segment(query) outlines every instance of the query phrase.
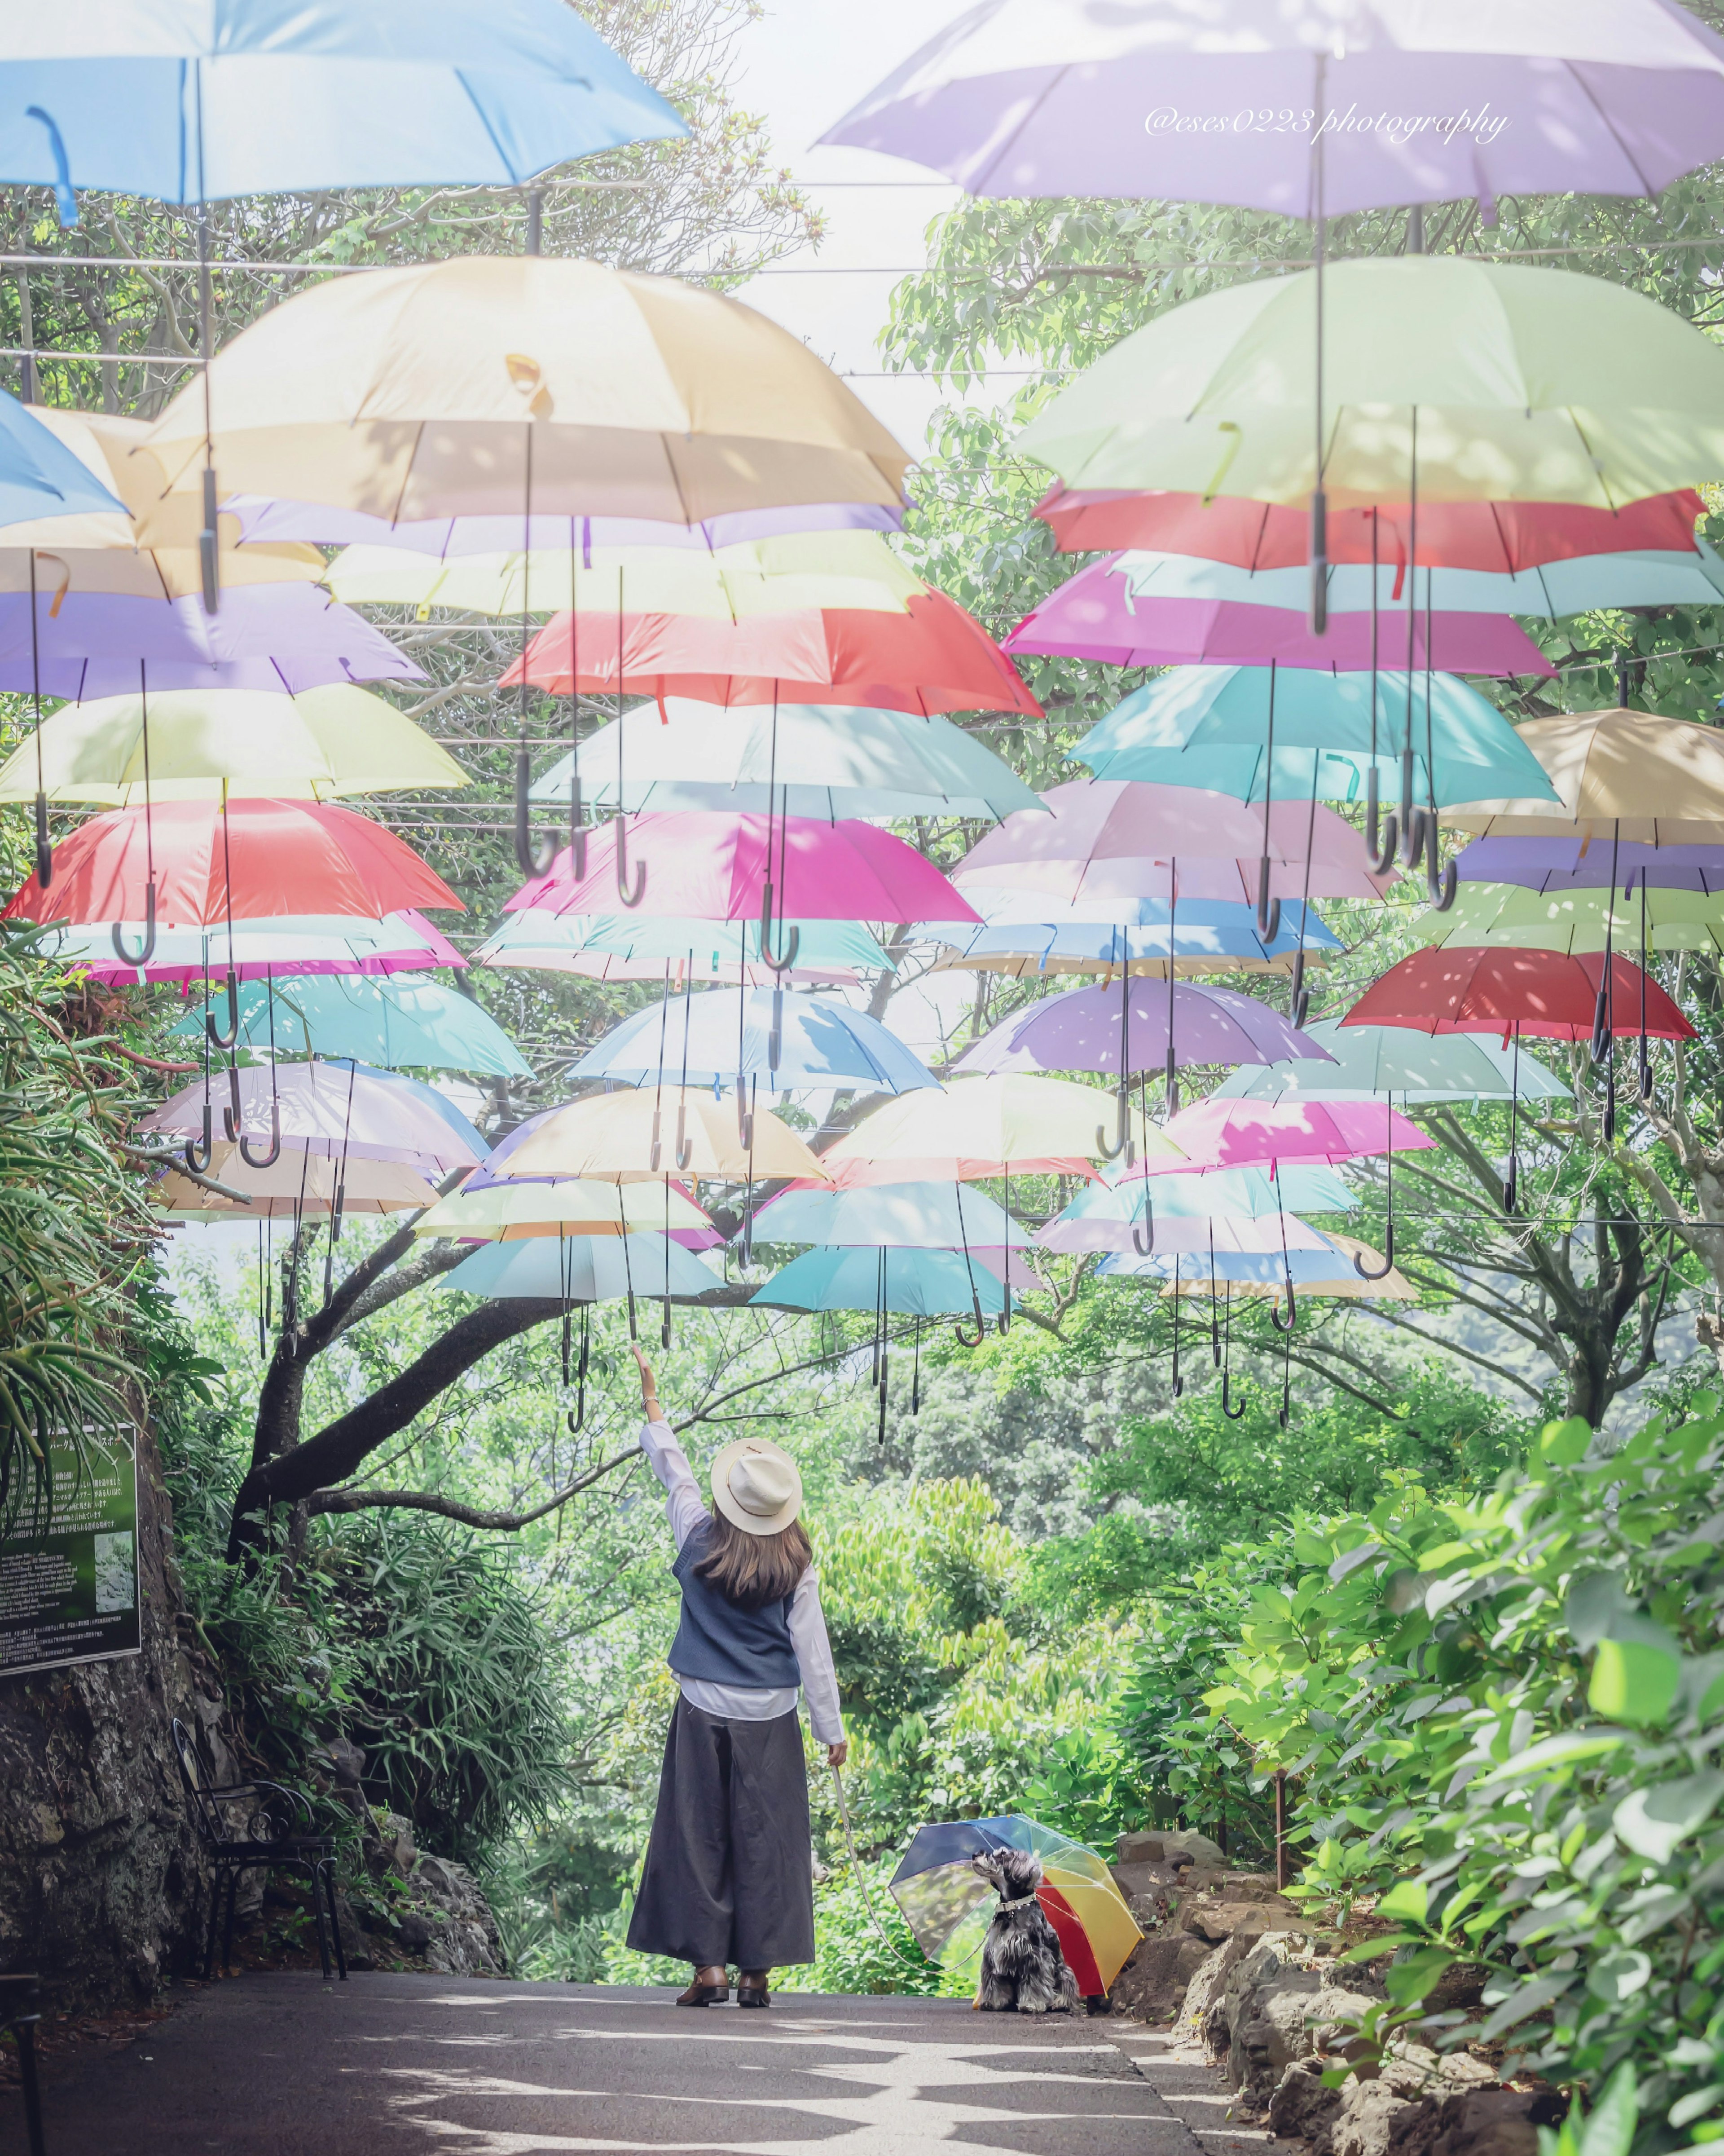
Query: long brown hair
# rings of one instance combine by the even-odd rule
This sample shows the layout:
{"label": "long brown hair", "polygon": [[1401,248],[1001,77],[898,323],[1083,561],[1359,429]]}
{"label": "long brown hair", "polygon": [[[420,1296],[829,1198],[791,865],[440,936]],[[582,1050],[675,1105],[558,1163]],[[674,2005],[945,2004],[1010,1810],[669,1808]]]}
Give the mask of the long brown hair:
{"label": "long brown hair", "polygon": [[774,1534],[762,1536],[745,1532],[720,1512],[712,1517],[713,1531],[705,1552],[693,1568],[695,1574],[741,1609],[752,1612],[791,1595],[812,1561],[813,1550],[807,1532],[798,1518]]}

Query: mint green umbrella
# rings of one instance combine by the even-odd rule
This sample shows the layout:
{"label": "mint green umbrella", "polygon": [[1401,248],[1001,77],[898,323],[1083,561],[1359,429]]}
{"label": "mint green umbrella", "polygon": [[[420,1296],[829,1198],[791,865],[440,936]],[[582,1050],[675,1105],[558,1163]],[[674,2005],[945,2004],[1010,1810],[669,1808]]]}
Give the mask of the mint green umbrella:
{"label": "mint green umbrella", "polygon": [[1490,1036],[1472,1034],[1425,1035],[1404,1027],[1348,1026],[1331,1019],[1308,1023],[1303,1030],[1328,1051],[1333,1061],[1301,1060],[1263,1067],[1240,1067],[1214,1089],[1213,1097],[1285,1100],[1356,1099],[1388,1095],[1405,1106],[1525,1097],[1530,1100],[1568,1099],[1570,1089],[1523,1049],[1517,1057]]}
{"label": "mint green umbrella", "polygon": [[[425,975],[401,973],[382,977],[331,974],[247,981],[239,988],[239,1044],[256,1052],[269,1049],[285,1057],[351,1058],[387,1068],[434,1068],[505,1075],[531,1075],[531,1067],[494,1019],[469,996]],[[200,1012],[182,1019],[172,1029],[177,1035],[201,1038],[204,1022]]]}

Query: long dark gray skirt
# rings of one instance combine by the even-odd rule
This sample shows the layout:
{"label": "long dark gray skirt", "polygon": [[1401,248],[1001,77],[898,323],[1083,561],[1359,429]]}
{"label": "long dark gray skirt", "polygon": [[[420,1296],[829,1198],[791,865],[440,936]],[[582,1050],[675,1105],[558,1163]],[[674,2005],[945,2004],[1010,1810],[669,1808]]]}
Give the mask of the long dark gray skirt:
{"label": "long dark gray skirt", "polygon": [[700,1966],[729,1964],[748,1970],[811,1962],[814,1957],[810,1832],[806,1771],[796,1712],[762,1722],[715,1717],[679,1697],[667,1738],[656,1810],[641,1883],[628,1933],[629,1947]]}

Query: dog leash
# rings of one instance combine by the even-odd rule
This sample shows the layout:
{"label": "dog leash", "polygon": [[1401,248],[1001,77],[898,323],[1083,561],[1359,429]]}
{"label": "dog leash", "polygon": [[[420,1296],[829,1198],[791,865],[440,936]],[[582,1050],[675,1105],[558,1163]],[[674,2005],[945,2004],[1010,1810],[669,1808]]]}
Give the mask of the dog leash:
{"label": "dog leash", "polygon": [[[835,1762],[830,1762],[844,1841],[868,1919],[884,1945],[903,1966],[921,1973],[934,1965],[926,1955],[916,1962],[904,1953],[887,1932],[875,1912],[869,1892],[865,1872],[854,1841],[841,1773]],[[962,1968],[980,1953],[983,1943],[979,1942],[972,1953],[952,1967]]]}

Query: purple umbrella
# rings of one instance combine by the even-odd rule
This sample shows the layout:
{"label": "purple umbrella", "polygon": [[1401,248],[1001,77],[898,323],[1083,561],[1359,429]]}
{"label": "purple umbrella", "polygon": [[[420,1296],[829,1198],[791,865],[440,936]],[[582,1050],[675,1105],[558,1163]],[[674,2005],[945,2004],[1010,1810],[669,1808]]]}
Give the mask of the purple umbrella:
{"label": "purple umbrella", "polygon": [[1656,847],[1643,843],[1557,837],[1498,836],[1475,839],[1455,858],[1460,880],[1511,885],[1547,894],[1617,886],[1627,891],[1639,886],[1695,891],[1709,895],[1724,891],[1724,845],[1697,844]]}
{"label": "purple umbrella", "polygon": [[[1366,672],[1376,664],[1373,616],[1369,612],[1330,613],[1326,634],[1312,636],[1302,615],[1288,609],[1234,601],[1131,593],[1110,558],[1083,569],[1050,594],[1003,642],[1006,652],[1080,658],[1126,667],[1190,664],[1263,665],[1273,660],[1294,668]],[[1516,622],[1506,615],[1453,612],[1414,613],[1414,670],[1427,665],[1456,675],[1554,676],[1556,670]]]}
{"label": "purple umbrella", "polygon": [[[579,552],[589,567],[593,550],[644,546],[706,550],[786,535],[845,530],[894,531],[902,527],[902,509],[869,503],[767,506],[731,512],[690,526],[618,517],[571,517],[536,514],[528,520],[526,545],[533,550]],[[244,542],[294,542],[338,545],[361,543],[428,553],[445,558],[520,551],[523,546],[523,519],[518,516],[480,516],[393,523],[360,511],[265,497],[239,495],[223,502],[223,513],[238,516]]]}

